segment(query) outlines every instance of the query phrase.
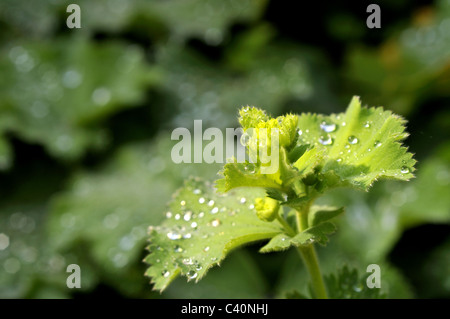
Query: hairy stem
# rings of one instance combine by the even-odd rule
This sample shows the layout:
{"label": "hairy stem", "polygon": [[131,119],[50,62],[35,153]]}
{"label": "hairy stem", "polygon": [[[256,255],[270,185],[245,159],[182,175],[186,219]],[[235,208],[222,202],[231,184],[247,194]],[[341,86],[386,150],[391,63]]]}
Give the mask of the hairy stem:
{"label": "hairy stem", "polygon": [[[321,272],[317,255],[313,244],[298,247],[298,250],[307,268],[311,278],[313,290],[316,298],[323,299],[328,299],[327,293]],[[308,228],[308,221],[309,205],[301,209],[296,211],[297,223],[298,231],[300,232]]]}

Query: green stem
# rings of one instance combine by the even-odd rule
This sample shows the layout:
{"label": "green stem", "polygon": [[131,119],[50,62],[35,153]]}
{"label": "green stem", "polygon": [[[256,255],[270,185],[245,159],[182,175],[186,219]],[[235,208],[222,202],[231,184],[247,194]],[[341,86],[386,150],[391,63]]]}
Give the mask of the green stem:
{"label": "green stem", "polygon": [[278,214],[277,213],[276,218],[279,222],[284,228],[289,236],[293,237],[297,234],[296,233],[290,226],[286,221],[284,218],[283,218]]}
{"label": "green stem", "polygon": [[[306,266],[311,277],[312,285],[314,292],[316,297],[320,299],[326,299],[328,298],[325,286],[320,269],[318,258],[313,244],[298,247],[298,250]],[[306,206],[305,208],[296,212],[298,230],[299,232],[303,231],[308,228],[308,220],[309,206]]]}

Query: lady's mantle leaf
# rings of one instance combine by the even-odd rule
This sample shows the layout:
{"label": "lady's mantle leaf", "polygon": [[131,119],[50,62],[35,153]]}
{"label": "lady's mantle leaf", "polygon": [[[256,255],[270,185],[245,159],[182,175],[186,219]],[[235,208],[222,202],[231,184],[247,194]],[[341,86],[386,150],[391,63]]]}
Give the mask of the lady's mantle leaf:
{"label": "lady's mantle leaf", "polygon": [[359,276],[356,269],[350,269],[345,266],[335,275],[333,274],[326,276],[324,278],[329,294],[329,298],[334,299],[382,299],[387,297],[376,288],[371,289],[367,287],[366,280],[367,276]]}
{"label": "lady's mantle leaf", "polygon": [[326,245],[328,241],[328,236],[335,232],[336,228],[335,225],[327,220],[333,218],[344,210],[340,209],[339,210],[329,211],[316,211],[324,214],[322,221],[318,220],[316,224],[312,224],[312,226],[292,237],[285,234],[280,234],[272,238],[265,246],[260,249],[261,254],[262,253],[281,251],[288,249],[291,245],[296,247],[300,246],[309,245],[313,243],[318,243],[322,245]]}
{"label": "lady's mantle leaf", "polygon": [[[325,186],[353,186],[365,190],[369,188],[373,182],[381,178],[388,178],[402,180],[408,180],[413,177],[414,166],[416,162],[406,148],[401,145],[401,141],[409,135],[404,132],[405,120],[389,111],[384,111],[381,107],[375,108],[363,108],[358,97],[354,97],[345,113],[327,116],[312,114],[302,114],[299,118],[298,126],[299,130],[299,137],[297,144],[301,145],[308,144],[326,152],[320,165],[321,180],[315,188],[322,192]],[[303,161],[302,156],[294,166]]]}
{"label": "lady's mantle leaf", "polygon": [[255,189],[239,189],[239,197],[230,194],[224,195],[215,194],[212,187],[202,182],[190,179],[177,194],[169,207],[170,211],[165,214],[167,218],[160,226],[150,229],[150,242],[149,249],[150,253],[144,261],[151,265],[145,274],[153,279],[154,289],[162,291],[180,274],[191,280],[197,281],[203,277],[209,268],[220,263],[232,249],[250,242],[271,238],[283,232],[277,223],[262,222],[257,216],[253,203],[256,197],[264,197],[264,191]]}

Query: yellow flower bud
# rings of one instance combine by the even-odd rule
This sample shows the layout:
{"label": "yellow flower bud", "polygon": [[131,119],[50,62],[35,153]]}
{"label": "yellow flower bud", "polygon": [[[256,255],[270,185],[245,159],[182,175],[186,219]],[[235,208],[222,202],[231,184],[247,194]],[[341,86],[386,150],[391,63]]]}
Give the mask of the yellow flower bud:
{"label": "yellow flower bud", "polygon": [[278,213],[279,209],[280,206],[278,201],[274,199],[267,197],[263,198],[256,198],[255,201],[255,208],[257,213],[257,217],[262,220],[270,222],[273,221]]}

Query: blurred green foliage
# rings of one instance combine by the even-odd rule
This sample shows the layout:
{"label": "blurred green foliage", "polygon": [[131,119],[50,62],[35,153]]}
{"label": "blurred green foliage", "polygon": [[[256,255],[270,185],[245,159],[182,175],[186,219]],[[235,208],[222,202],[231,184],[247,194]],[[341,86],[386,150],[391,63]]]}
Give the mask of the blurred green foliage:
{"label": "blurred green foliage", "polygon": [[[413,6],[404,1],[379,3],[382,10],[382,29],[367,30],[365,6],[343,1],[325,8],[315,4],[301,13],[274,1],[241,0],[99,1],[77,1],[82,10],[82,29],[68,29],[66,7],[72,1],[36,0],[2,0],[0,4],[0,241],[0,298],[132,297],[139,298],[254,298],[296,296],[306,293],[307,274],[296,253],[257,255],[258,245],[239,250],[196,285],[179,279],[161,295],[152,292],[147,278],[143,276],[147,226],[160,223],[171,195],[191,174],[211,180],[217,178],[218,164],[174,164],[169,156],[173,145],[169,132],[176,127],[192,128],[194,119],[202,119],[204,127],[237,127],[237,109],[243,105],[254,105],[267,110],[276,116],[288,112],[338,113],[344,110],[351,96],[358,95],[371,106],[381,105],[408,118],[410,138],[405,142],[418,160],[416,178],[408,183],[382,182],[369,192],[337,191],[322,199],[323,204],[347,206],[347,212],[339,221],[338,230],[328,248],[319,250],[324,272],[332,278],[346,265],[358,269],[358,274],[342,269],[341,276],[364,276],[367,264],[378,263],[382,270],[382,293],[390,297],[450,297],[450,204],[448,194],[450,182],[450,81],[450,1],[419,1]],[[82,288],[76,291],[66,288],[66,266],[73,263],[80,264],[82,271]],[[335,276],[330,285],[346,281]]]}

